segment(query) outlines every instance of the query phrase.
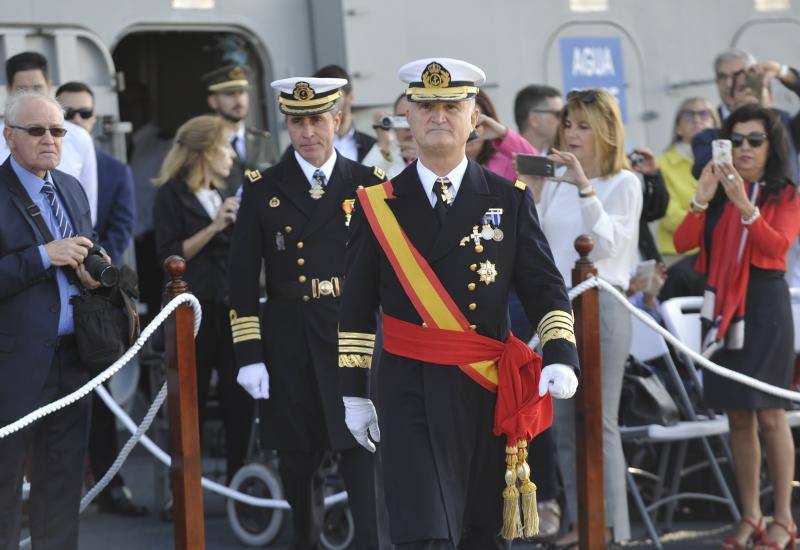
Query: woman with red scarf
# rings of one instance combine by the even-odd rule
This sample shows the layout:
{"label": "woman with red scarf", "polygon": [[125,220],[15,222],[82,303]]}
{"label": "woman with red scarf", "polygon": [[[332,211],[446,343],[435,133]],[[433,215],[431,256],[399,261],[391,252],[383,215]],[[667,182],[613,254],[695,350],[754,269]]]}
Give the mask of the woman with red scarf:
{"label": "woman with red scarf", "polygon": [[[701,251],[694,269],[707,275],[707,285],[701,314],[703,329],[703,354],[721,365],[776,386],[789,389],[792,377],[794,337],[790,295],[785,279],[787,251],[800,232],[800,198],[788,177],[789,169],[788,138],[781,123],[769,110],[749,104],[737,110],[726,120],[721,137],[732,141],[733,164],[707,165],[703,171],[688,214],[674,234],[674,244],[679,253],[699,246]],[[709,408],[726,410],[729,421],[734,464],[742,511],[742,519],[733,535],[724,540],[722,549],[746,548],[752,542],[759,548],[795,548],[797,530],[791,514],[790,500],[794,466],[794,445],[785,414],[786,401],[706,371],[704,386],[705,403]],[[761,455],[758,427],[763,431],[768,470],[774,489],[774,521],[767,531],[760,505],[759,479]]]}

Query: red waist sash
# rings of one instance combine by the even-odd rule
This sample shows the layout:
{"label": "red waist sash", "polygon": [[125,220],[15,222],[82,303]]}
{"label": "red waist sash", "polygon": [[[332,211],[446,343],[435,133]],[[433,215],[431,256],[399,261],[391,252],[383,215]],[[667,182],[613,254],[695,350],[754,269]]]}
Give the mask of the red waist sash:
{"label": "red waist sash", "polygon": [[392,354],[438,365],[462,365],[485,361],[496,362],[498,377],[496,390],[498,394],[494,418],[494,435],[507,435],[509,445],[515,445],[518,439],[528,441],[551,426],[553,413],[550,393],[541,398],[537,392],[541,370],[541,358],[522,341],[510,333],[505,343],[470,331],[460,331],[420,326],[383,314],[384,348]]}

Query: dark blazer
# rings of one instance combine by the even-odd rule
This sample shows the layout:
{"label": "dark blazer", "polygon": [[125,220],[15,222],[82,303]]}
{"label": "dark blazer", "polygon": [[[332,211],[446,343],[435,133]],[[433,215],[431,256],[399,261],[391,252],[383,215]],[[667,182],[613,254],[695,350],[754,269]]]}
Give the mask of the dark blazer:
{"label": "dark blazer", "polygon": [[653,234],[648,225],[651,222],[661,219],[666,214],[670,198],[662,175],[659,170],[655,175],[643,177],[643,206],[640,218],[638,249],[644,260],[654,259],[658,262],[664,261],[658,250]]}
{"label": "dark blazer", "polygon": [[[153,216],[156,242],[156,255],[160,266],[171,255],[183,255],[182,242],[209,225],[212,221],[205,209],[183,179],[172,179],[159,188],[155,199]],[[200,300],[226,303],[228,294],[227,261],[232,230],[230,226],[225,230],[218,233],[188,262],[184,280],[188,283],[190,291]]]}
{"label": "dark blazer", "polygon": [[[22,200],[10,189],[11,182],[18,179],[8,159],[0,168],[0,381],[0,425],[4,425],[22,416],[35,408],[52,362],[58,329],[60,302],[54,267],[45,270],[37,247],[46,242],[34,222],[26,212]],[[53,181],[77,234],[94,239],[88,201],[82,187],[75,178],[57,170],[51,170]]]}
{"label": "dark blazer", "polygon": [[106,250],[114,263],[121,264],[122,255],[131,243],[135,221],[134,183],[131,169],[125,164],[100,149],[96,148],[98,179],[98,211],[95,229],[98,235],[100,243]]}
{"label": "dark blazer", "polygon": [[236,154],[234,158],[234,162],[229,175],[226,179],[226,188],[224,192],[227,196],[233,196],[245,182],[245,170],[264,170],[277,162],[277,144],[268,131],[247,127],[245,132],[246,142],[246,158],[242,159]]}
{"label": "dark blazer", "polygon": [[372,147],[378,140],[374,137],[356,130],[354,136],[356,142],[357,152],[357,159],[360,164]]}
{"label": "dark blazer", "polygon": [[[358,446],[346,428],[338,377],[337,327],[340,302],[338,295],[314,295],[314,280],[344,283],[346,244],[350,234],[342,202],[354,199],[357,187],[371,185],[382,180],[382,172],[366,167],[339,155],[322,199],[314,200],[309,195],[309,185],[294,155],[290,155],[263,173],[260,180],[246,184],[231,246],[231,318],[253,318],[256,324],[260,312],[261,337],[234,343],[238,367],[264,361],[270,376],[270,399],[258,403],[264,419],[262,444],[266,447],[287,450],[347,449]],[[259,312],[259,283],[262,261],[265,265],[267,300],[265,307]]]}

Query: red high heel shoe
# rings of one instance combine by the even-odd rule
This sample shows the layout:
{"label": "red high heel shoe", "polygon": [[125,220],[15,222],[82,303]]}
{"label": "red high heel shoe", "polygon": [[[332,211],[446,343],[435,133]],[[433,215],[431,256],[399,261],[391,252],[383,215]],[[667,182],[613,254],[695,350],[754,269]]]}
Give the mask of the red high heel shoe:
{"label": "red high heel shoe", "polygon": [[762,539],[766,532],[765,529],[765,519],[763,515],[756,524],[748,518],[742,518],[741,523],[747,524],[753,528],[753,530],[748,537],[744,544],[739,543],[735,536],[730,536],[724,539],[721,546],[721,550],[745,550],[750,542],[756,543]]}
{"label": "red high heel shoe", "polygon": [[755,550],[783,550],[788,549],[795,550],[797,543],[797,526],[793,523],[788,526],[778,521],[773,521],[773,525],[776,525],[784,530],[790,537],[784,546],[779,546],[777,542],[767,539],[765,531],[764,534],[755,546]]}

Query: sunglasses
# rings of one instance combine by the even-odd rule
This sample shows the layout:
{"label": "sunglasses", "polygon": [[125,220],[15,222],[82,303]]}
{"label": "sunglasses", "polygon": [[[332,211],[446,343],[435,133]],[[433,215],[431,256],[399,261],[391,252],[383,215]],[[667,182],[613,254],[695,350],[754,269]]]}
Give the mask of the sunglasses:
{"label": "sunglasses", "polygon": [[587,89],[585,90],[573,90],[567,94],[567,100],[569,101],[573,99],[580,101],[585,104],[590,104],[597,100],[598,94],[597,90],[591,89]]}
{"label": "sunglasses", "polygon": [[92,117],[94,113],[93,108],[84,108],[78,109],[68,108],[66,111],[65,118],[68,120],[72,120],[78,114],[82,119],[86,120]]}
{"label": "sunglasses", "polygon": [[62,138],[66,135],[67,131],[64,127],[55,127],[47,128],[40,126],[34,126],[26,127],[11,125],[10,128],[21,130],[34,137],[43,137],[48,131],[53,138]]}
{"label": "sunglasses", "polygon": [[767,139],[767,134],[760,132],[752,132],[745,136],[738,133],[731,133],[730,140],[734,149],[739,147],[744,143],[745,139],[752,148],[757,148],[764,144]]}
{"label": "sunglasses", "polygon": [[691,121],[696,117],[702,120],[708,120],[712,118],[712,113],[707,110],[685,110],[680,113],[680,118],[686,121]]}

